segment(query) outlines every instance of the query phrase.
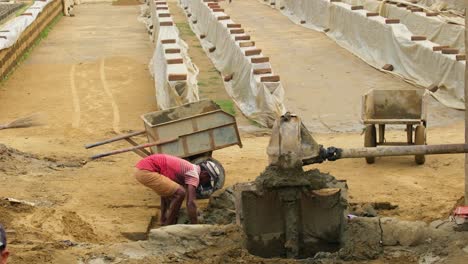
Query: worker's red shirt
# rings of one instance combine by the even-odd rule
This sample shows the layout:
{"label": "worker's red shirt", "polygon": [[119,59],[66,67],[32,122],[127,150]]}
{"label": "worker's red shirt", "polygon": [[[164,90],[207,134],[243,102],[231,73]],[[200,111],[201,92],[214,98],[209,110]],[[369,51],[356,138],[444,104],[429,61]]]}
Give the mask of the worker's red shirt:
{"label": "worker's red shirt", "polygon": [[153,154],[141,160],[136,164],[136,168],[153,172],[156,172],[182,185],[192,185],[196,187],[198,186],[199,182],[200,167],[189,162],[183,159],[173,156],[165,154]]}

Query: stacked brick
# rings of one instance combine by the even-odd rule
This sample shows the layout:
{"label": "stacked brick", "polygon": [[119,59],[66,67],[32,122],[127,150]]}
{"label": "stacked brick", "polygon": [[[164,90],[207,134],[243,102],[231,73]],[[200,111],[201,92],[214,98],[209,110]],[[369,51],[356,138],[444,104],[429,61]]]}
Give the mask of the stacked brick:
{"label": "stacked brick", "polygon": [[[49,0],[47,5],[43,8],[41,12],[36,14],[35,19],[21,32],[14,32],[10,29],[4,28],[9,23],[0,26],[0,42],[10,40],[9,38],[15,38],[11,45],[6,48],[0,49],[0,79],[5,78],[8,73],[15,67],[22,56],[34,43],[41,33],[57,16],[61,15],[63,8],[63,2],[59,0],[55,0],[51,1]],[[29,9],[19,16],[24,16],[30,18],[35,18]],[[13,33],[21,35],[13,35]]]}
{"label": "stacked brick", "polygon": [[150,0],[150,8],[153,27],[153,39],[156,47],[154,55],[152,59],[153,71],[155,79],[156,95],[157,104],[160,109],[165,109],[178,106],[186,103],[198,101],[199,99],[197,81],[198,70],[191,61],[187,53],[187,46],[179,36],[179,32],[173,20],[168,6],[165,1],[157,0]]}
{"label": "stacked brick", "polygon": [[219,4],[217,0],[192,0],[190,1],[182,1],[181,4],[185,9],[193,30],[199,37],[203,47],[214,64],[224,77],[226,90],[243,113],[248,117],[265,126],[271,127],[275,119],[285,111],[283,100],[284,91],[279,76],[274,73],[268,58],[263,54],[261,49],[257,47],[255,42],[240,24],[234,22]]}

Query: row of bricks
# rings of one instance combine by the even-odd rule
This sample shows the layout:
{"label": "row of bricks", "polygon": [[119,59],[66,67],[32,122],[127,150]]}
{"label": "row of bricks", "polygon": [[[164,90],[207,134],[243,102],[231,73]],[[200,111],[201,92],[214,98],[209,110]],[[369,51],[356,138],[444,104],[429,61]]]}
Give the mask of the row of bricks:
{"label": "row of bricks", "polygon": [[[249,35],[243,35],[239,36],[234,36],[234,41],[244,41],[239,43],[239,47],[251,47],[255,46],[255,42],[249,40],[251,39]],[[226,25],[231,34],[244,34],[245,30],[241,28],[241,24],[229,23]],[[217,1],[204,0],[209,8],[214,12],[224,12],[224,10],[218,5]],[[281,78],[277,75],[273,75],[271,76],[263,76],[260,78],[261,82],[279,82]],[[267,74],[272,74],[272,68],[264,68],[262,69],[254,69],[253,72],[254,75]],[[252,56],[261,54],[262,49],[251,49],[244,52],[244,56]],[[258,57],[254,58],[251,58],[251,63],[264,63],[269,62],[269,57]],[[217,19],[218,21],[225,20],[229,20],[230,16],[218,16]],[[234,77],[233,73],[224,77],[224,81],[230,81]],[[216,47],[209,48],[209,52],[214,52],[216,49]],[[203,39],[207,36],[201,34],[199,38]],[[187,14],[189,18],[192,14]],[[192,21],[192,22],[196,24],[196,21]]]}
{"label": "row of bricks", "polygon": [[[450,48],[449,46],[434,46],[432,51],[442,51],[442,54],[457,54],[456,59],[457,61],[461,61],[465,60],[465,54],[459,54],[459,50],[454,48]],[[427,36],[418,36],[414,35],[416,36],[411,36],[411,40],[414,41],[423,41],[427,40]],[[399,24],[401,20],[397,19],[387,18],[385,21],[386,24]],[[373,12],[369,12],[365,15],[368,17],[379,16],[379,13]],[[361,6],[351,6],[351,10],[361,10],[365,7]],[[423,12],[422,8],[413,8],[412,6],[411,11],[414,12]],[[438,15],[438,13],[427,13],[425,14],[429,16]],[[338,0],[329,0],[332,2],[341,2]],[[306,21],[302,20],[301,23],[302,24],[306,23]],[[395,2],[387,2],[391,4]]]}
{"label": "row of bricks", "polygon": [[[171,81],[186,81],[187,79],[187,74],[168,74],[168,80]],[[155,1],[156,9],[157,10],[168,10],[167,3],[165,2],[159,1]],[[174,58],[172,59],[168,59],[167,58],[166,63],[170,65],[177,64],[182,64],[184,63],[183,58]],[[179,53],[182,51],[178,48],[169,48],[164,50],[165,54],[172,54]],[[165,39],[160,41],[163,44],[175,44],[177,40],[173,39]],[[173,26],[173,22],[169,21],[164,21],[166,22],[160,22],[159,25],[162,26]],[[157,17],[171,17],[171,14],[167,13],[161,13],[157,15],[159,16]],[[167,5],[165,6],[162,5]]]}

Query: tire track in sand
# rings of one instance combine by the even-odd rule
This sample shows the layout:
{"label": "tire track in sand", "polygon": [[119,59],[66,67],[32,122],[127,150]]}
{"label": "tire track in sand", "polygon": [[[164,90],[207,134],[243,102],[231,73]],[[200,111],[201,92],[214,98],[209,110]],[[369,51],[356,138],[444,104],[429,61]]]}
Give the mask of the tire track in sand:
{"label": "tire track in sand", "polygon": [[100,68],[100,77],[102,85],[102,86],[106,94],[109,98],[111,102],[113,113],[113,129],[115,133],[120,134],[119,124],[120,122],[120,115],[118,106],[115,100],[114,99],[112,92],[108,86],[105,73],[105,59],[103,58],[101,59]]}
{"label": "tire track in sand", "polygon": [[76,89],[75,76],[75,72],[76,66],[74,63],[71,67],[69,75],[70,77],[70,85],[71,89],[73,106],[72,127],[77,129],[80,125],[81,114],[80,103],[79,97]]}

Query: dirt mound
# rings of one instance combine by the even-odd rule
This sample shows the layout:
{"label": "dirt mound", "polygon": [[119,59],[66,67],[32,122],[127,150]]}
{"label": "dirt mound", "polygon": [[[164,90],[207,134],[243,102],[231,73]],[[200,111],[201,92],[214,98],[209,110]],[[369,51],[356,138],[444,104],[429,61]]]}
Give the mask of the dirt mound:
{"label": "dirt mound", "polygon": [[63,214],[62,219],[64,229],[64,233],[72,236],[76,241],[83,242],[97,242],[98,240],[97,236],[94,231],[91,225],[74,212],[67,211]]}
{"label": "dirt mound", "polygon": [[201,214],[202,222],[206,224],[218,224],[225,225],[234,223],[236,217],[234,200],[235,202],[234,193],[231,186],[224,190],[220,190],[214,193],[210,198],[207,208],[203,210]]}
{"label": "dirt mound", "polygon": [[31,206],[23,203],[11,202],[7,200],[1,198],[0,203],[0,222],[8,228],[15,219],[15,215],[23,214],[27,214],[33,212],[34,208],[34,207]]}
{"label": "dirt mound", "polygon": [[35,174],[40,172],[58,170],[61,168],[70,167],[81,167],[86,163],[83,159],[71,157],[66,159],[59,159],[52,157],[41,157],[37,155],[20,151],[16,149],[8,147],[4,144],[0,144],[0,174],[3,173],[7,175],[16,175]]}

